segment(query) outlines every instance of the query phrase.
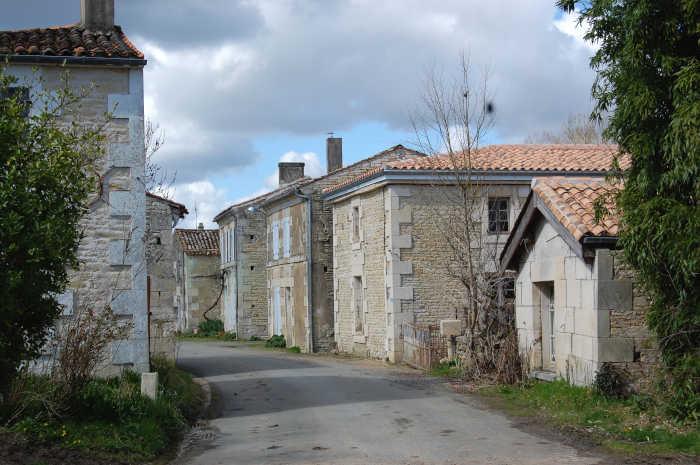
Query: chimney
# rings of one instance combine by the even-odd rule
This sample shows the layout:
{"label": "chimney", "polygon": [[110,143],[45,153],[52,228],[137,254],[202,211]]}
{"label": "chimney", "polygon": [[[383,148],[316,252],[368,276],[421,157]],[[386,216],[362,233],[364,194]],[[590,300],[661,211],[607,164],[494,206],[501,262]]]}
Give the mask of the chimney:
{"label": "chimney", "polygon": [[114,5],[114,0],[81,0],[81,24],[85,29],[93,31],[108,31],[112,29],[114,25],[115,12]]}
{"label": "chimney", "polygon": [[327,137],[327,169],[328,173],[330,173],[343,167],[342,158],[342,138],[336,137]]}
{"label": "chimney", "polygon": [[203,223],[200,222],[198,225],[198,228],[196,229],[200,230],[204,230],[204,226]]}
{"label": "chimney", "polygon": [[278,162],[279,180],[279,186],[283,186],[303,177],[304,177],[304,168],[305,164],[302,162]]}

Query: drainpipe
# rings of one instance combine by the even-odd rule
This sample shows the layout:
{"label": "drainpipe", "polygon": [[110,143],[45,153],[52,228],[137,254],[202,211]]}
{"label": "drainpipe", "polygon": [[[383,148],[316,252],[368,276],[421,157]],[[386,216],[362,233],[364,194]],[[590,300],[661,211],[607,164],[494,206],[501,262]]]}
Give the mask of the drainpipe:
{"label": "drainpipe", "polygon": [[233,220],[234,224],[233,239],[234,250],[233,259],[234,260],[233,273],[231,271],[231,267],[229,267],[225,270],[229,276],[227,281],[231,281],[230,275],[233,274],[235,278],[235,292],[229,292],[229,295],[234,295],[236,300],[235,305],[235,319],[236,339],[239,339],[241,331],[239,324],[240,303],[238,298],[239,294],[239,258],[239,233],[238,235],[239,218],[234,214]]}
{"label": "drainpipe", "polygon": [[307,342],[308,352],[313,353],[313,303],[312,299],[313,295],[312,288],[312,204],[310,196],[303,194],[298,187],[294,192],[295,196],[306,201],[307,208],[306,243],[307,269],[307,317],[308,325]]}

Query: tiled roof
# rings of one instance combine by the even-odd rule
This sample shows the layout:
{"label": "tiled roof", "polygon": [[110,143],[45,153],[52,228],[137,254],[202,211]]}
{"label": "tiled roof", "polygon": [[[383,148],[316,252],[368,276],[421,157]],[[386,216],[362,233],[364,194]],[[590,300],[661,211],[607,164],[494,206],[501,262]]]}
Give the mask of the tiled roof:
{"label": "tiled roof", "polygon": [[[325,193],[333,192],[366,179],[369,179],[386,170],[444,170],[465,169],[470,165],[472,170],[487,171],[531,172],[544,171],[574,173],[578,172],[585,173],[598,172],[602,174],[611,170],[614,157],[618,152],[617,145],[574,144],[538,145],[534,144],[519,144],[515,145],[492,145],[473,151],[470,157],[441,155],[432,157],[416,158],[388,164],[384,167],[375,167],[341,183],[326,189]],[[620,163],[622,170],[629,166],[629,157],[621,157]]]}
{"label": "tiled roof", "polygon": [[179,211],[180,218],[184,218],[184,214],[185,215],[189,213],[185,205],[179,203],[174,201],[152,193],[150,192],[146,192],[147,196],[156,200],[166,203],[171,207]]}
{"label": "tiled roof", "polygon": [[203,256],[214,256],[219,255],[219,230],[191,229],[176,229],[175,233],[185,254]]}
{"label": "tiled roof", "polygon": [[[400,144],[384,150],[372,156],[341,168],[318,178],[313,181],[320,180],[328,177],[353,168],[362,163],[371,162],[394,152],[402,152],[405,156],[409,156],[424,159],[430,158],[426,154],[407,148]],[[395,164],[413,160],[413,158],[406,158],[406,160],[387,162],[383,165],[370,168],[358,175],[342,181],[327,188],[323,189],[323,193],[331,192],[347,185],[352,184],[364,178],[381,171],[386,167]]]}
{"label": "tiled roof", "polygon": [[[619,230],[619,219],[611,196],[619,189],[601,178],[583,178],[543,177],[534,179],[533,194],[538,196],[561,224],[579,241],[586,236],[598,236],[617,237]],[[609,212],[597,224],[595,220],[595,201],[603,196],[605,206]]]}
{"label": "tiled roof", "polygon": [[78,24],[72,25],[34,29],[7,31],[0,31],[0,55],[39,56],[88,57],[144,59],[144,54],[132,44],[119,26],[115,26],[109,31],[90,31]]}
{"label": "tiled roof", "polygon": [[246,208],[255,205],[261,205],[268,201],[273,200],[279,197],[283,197],[297,188],[313,181],[313,178],[308,177],[304,177],[281,186],[274,190],[229,206],[214,217],[213,221],[217,222],[225,216],[234,211]]}

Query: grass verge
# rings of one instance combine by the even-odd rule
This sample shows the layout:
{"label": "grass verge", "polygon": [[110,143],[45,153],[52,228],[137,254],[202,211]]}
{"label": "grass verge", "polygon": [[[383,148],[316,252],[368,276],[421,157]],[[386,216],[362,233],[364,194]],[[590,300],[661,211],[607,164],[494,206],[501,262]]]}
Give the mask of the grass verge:
{"label": "grass verge", "polygon": [[[173,363],[162,359],[155,359],[152,366],[159,374],[159,390],[157,399],[153,400],[140,394],[140,375],[127,371],[122,376],[108,379],[92,379],[78,392],[66,397],[55,397],[55,392],[49,389],[52,380],[35,377],[31,384],[33,392],[27,394],[23,404],[16,407],[22,414],[15,418],[6,432],[20,435],[28,444],[40,445],[46,456],[45,463],[64,463],[51,461],[59,450],[70,450],[77,453],[79,459],[111,459],[115,462],[138,463],[153,460],[176,444],[189,423],[195,420],[200,411],[203,401],[200,387],[192,379],[190,375],[175,367]],[[52,412],[46,409],[47,402],[52,405]],[[26,463],[21,457],[17,463]]]}
{"label": "grass verge", "polygon": [[606,398],[589,388],[572,386],[564,381],[553,382],[530,382],[520,386],[501,386],[481,388],[481,393],[511,414],[521,416],[538,417],[563,429],[573,430],[585,434],[608,448],[628,453],[654,454],[680,453],[695,456],[700,455],[700,433],[695,426],[677,424],[658,414],[652,401],[647,397],[635,397],[626,400]]}

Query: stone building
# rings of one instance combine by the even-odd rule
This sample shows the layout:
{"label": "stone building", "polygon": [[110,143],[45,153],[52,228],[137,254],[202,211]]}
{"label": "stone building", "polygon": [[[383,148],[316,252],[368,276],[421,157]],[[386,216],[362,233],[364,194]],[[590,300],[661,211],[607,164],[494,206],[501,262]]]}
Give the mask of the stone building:
{"label": "stone building", "polygon": [[288,346],[298,346],[305,352],[330,350],[334,345],[333,280],[333,216],[331,204],[322,198],[322,191],[329,186],[344,182],[370,169],[380,167],[389,162],[419,158],[424,155],[399,145],[350,165],[342,167],[342,138],[328,138],[327,143],[327,174],[303,183],[285,194],[266,199],[262,206],[266,215],[267,241],[267,288],[269,324],[269,334],[282,334],[286,337]]}
{"label": "stone building", "polygon": [[30,113],[40,111],[45,102],[40,101],[42,93],[52,93],[64,88],[62,78],[68,74],[68,85],[78,95],[83,88],[91,90],[80,102],[80,121],[97,126],[105,123],[106,155],[99,165],[101,185],[91,200],[88,212],[82,222],[85,234],[78,251],[80,267],[70,273],[71,280],[70,289],[58,299],[64,306],[64,318],[69,318],[79,311],[97,311],[109,307],[123,320],[133,324],[128,339],[115,342],[107,355],[108,372],[114,372],[123,367],[144,371],[149,369],[148,332],[144,238],[146,226],[145,188],[142,182],[145,167],[143,72],[146,61],[143,54],[132,44],[119,26],[114,24],[114,0],[81,0],[81,21],[75,24],[38,29],[0,32],[0,64],[7,73],[18,78],[17,85],[31,104]]}
{"label": "stone building", "polygon": [[223,289],[220,267],[219,230],[206,230],[200,222],[197,229],[175,229],[176,268],[175,272],[176,280],[176,296],[175,305],[177,309],[177,330],[182,331],[196,331],[200,322],[207,318],[211,320],[222,319],[221,308],[221,300]]}
{"label": "stone building", "polygon": [[[465,172],[448,155],[395,162],[372,169],[326,189],[324,199],[333,206],[333,250],[335,340],[340,351],[397,362],[403,360],[403,343],[400,336],[404,323],[423,326],[434,325],[445,319],[464,319],[465,287],[450,268],[455,262],[455,250],[449,246],[449,220],[459,206],[460,192],[454,184],[465,180]],[[603,174],[610,169],[616,148],[611,146],[581,145],[495,145],[482,148],[471,155],[471,171],[473,210],[479,241],[469,245],[481,255],[477,265],[488,272],[499,270],[499,254],[529,193],[533,176]],[[512,293],[506,285],[505,294]]]}
{"label": "stone building", "polygon": [[555,178],[534,178],[533,187],[501,256],[502,266],[516,271],[516,322],[521,353],[526,356],[535,375],[540,377],[563,378],[577,385],[591,384],[602,362],[610,362],[624,369],[638,387],[650,381],[657,353],[645,323],[648,302],[634,282],[633,276],[622,260],[617,246],[618,219],[613,206],[607,202],[610,213],[596,223],[594,204],[599,197],[604,199],[615,189],[601,178]]}
{"label": "stone building", "polygon": [[171,359],[175,359],[175,339],[177,327],[177,311],[175,305],[175,267],[176,259],[173,229],[177,224],[188,212],[184,205],[151,193],[146,192],[146,209],[147,241],[146,245],[147,283],[148,297],[150,354],[164,356]]}
{"label": "stone building", "polygon": [[237,333],[239,337],[246,339],[253,337],[268,337],[268,304],[266,278],[267,245],[266,240],[266,222],[263,204],[277,197],[286,195],[308,180],[303,175],[303,163],[279,163],[279,188],[273,191],[243,202],[232,205],[218,214],[213,220],[219,224],[221,251],[221,269],[223,276],[222,312],[225,330]]}

